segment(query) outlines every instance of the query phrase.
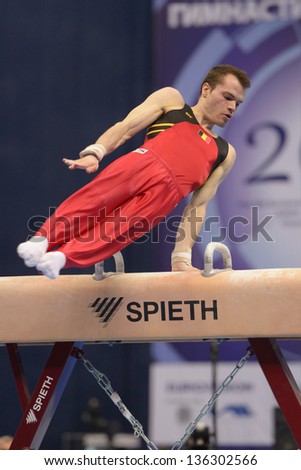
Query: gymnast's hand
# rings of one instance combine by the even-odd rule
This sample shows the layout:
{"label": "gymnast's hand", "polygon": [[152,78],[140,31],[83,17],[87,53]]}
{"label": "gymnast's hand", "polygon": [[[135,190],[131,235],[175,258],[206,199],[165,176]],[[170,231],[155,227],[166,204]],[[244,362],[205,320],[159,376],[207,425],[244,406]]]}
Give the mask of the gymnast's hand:
{"label": "gymnast's hand", "polygon": [[181,261],[177,261],[179,262],[173,262],[172,265],[172,272],[185,271],[201,271],[190,264],[185,263],[187,262]]}
{"label": "gymnast's hand", "polygon": [[68,167],[71,170],[79,169],[84,170],[89,174],[97,171],[99,166],[99,162],[97,158],[92,155],[88,155],[84,157],[74,160],[64,158],[63,161]]}

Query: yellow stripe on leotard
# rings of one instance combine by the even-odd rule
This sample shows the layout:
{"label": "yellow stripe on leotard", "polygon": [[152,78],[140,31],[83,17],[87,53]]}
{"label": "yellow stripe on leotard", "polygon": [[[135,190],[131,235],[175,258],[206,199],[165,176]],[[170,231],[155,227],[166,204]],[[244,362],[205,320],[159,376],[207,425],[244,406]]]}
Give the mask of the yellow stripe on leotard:
{"label": "yellow stripe on leotard", "polygon": [[[147,130],[147,135],[153,134],[156,133],[162,132],[171,127],[175,124],[173,123],[157,123],[159,124],[155,124],[151,126],[150,127],[148,131]],[[157,127],[159,129],[153,129]]]}

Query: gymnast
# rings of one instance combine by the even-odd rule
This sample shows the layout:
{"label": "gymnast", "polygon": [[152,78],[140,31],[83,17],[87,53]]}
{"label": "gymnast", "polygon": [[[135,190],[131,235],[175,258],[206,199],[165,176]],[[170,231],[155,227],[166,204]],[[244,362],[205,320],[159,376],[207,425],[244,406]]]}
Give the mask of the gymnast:
{"label": "gymnast", "polygon": [[220,184],[234,164],[236,153],[232,145],[216,134],[212,129],[215,125],[222,128],[229,122],[244,99],[246,89],[251,86],[247,73],[231,65],[223,64],[212,68],[204,78],[197,103],[191,108],[184,100],[179,91],[171,87],[165,87],[151,94],[144,102],[133,109],[122,121],[118,122],[101,135],[96,142],[80,152],[78,159],[62,159],[70,170],[81,169],[90,174],[96,172],[103,157],[117,148],[141,130],[146,129],[145,141],[141,147],[117,159],[100,172],[93,180],[66,199],[46,221],[32,238],[18,245],[17,252],[27,267],[35,267],[41,273],[51,279],[57,278],[62,268],[85,267],[93,265],[110,257],[150,230],[167,216],[181,200],[192,193],[190,200],[183,213],[179,226],[171,261],[172,271],[196,270],[191,263],[192,249],[205,217],[207,204],[215,194]]}

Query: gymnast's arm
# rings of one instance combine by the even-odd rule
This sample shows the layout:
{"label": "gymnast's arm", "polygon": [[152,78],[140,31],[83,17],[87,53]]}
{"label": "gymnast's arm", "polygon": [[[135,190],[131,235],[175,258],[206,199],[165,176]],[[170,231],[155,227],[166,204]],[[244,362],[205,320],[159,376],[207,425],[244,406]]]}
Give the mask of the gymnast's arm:
{"label": "gymnast's arm", "polygon": [[155,92],[148,96],[145,101],[136,107],[121,121],[111,127],[98,138],[95,144],[100,147],[98,157],[93,153],[87,155],[82,158],[73,160],[67,159],[63,159],[64,163],[71,169],[85,169],[87,173],[91,173],[97,171],[100,162],[104,155],[113,151],[142,130],[146,128],[155,121],[158,117],[172,109],[181,109],[184,105],[184,100],[179,91],[171,87],[165,87]]}
{"label": "gymnast's arm", "polygon": [[236,155],[235,150],[230,144],[229,149],[226,159],[214,171],[202,187],[194,192],[189,203],[184,210],[180,224],[177,231],[175,247],[172,254],[172,271],[176,271],[197,270],[191,264],[192,249],[201,230],[206,214],[206,208],[208,203],[215,195],[219,186],[230,171],[234,163]]}

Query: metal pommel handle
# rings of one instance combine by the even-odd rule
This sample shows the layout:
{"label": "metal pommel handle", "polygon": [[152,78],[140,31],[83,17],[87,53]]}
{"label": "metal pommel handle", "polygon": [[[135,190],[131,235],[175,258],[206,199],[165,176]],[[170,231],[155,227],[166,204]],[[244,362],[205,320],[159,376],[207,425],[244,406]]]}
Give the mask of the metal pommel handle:
{"label": "metal pommel handle", "polygon": [[204,267],[203,276],[210,276],[220,271],[213,268],[213,262],[214,252],[217,251],[221,252],[223,260],[223,269],[232,269],[232,257],[229,248],[225,245],[221,243],[217,242],[212,242],[207,245],[205,250],[204,257]]}
{"label": "metal pommel handle", "polygon": [[[107,275],[111,275],[113,273],[106,273],[104,269],[104,261],[102,261],[96,264],[95,265],[95,271],[93,275],[93,279],[96,280],[100,280],[104,279]],[[115,263],[116,271],[116,273],[124,273],[125,271],[124,260],[122,255],[121,252],[118,252],[113,255]]]}

